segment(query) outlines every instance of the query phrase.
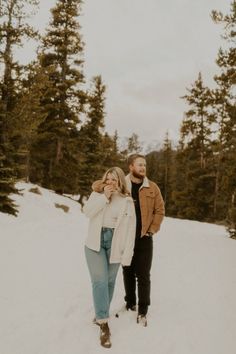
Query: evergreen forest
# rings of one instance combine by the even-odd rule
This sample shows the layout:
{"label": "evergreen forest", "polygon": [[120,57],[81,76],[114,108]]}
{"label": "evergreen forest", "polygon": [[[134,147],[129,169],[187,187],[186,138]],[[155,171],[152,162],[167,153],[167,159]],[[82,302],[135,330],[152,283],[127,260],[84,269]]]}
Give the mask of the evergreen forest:
{"label": "evergreen forest", "polygon": [[[29,20],[37,11],[39,0],[0,0],[0,211],[17,216],[18,210],[10,196],[14,193],[18,193],[16,182],[20,180],[34,183],[62,194],[78,195],[78,202],[82,204],[84,199],[91,193],[91,183],[101,177],[104,171],[111,166],[120,166],[127,173],[126,159],[130,153],[143,153],[139,137],[135,132],[125,140],[125,144],[119,144],[120,138],[116,130],[113,135],[107,132],[105,124],[107,86],[100,74],[87,80],[84,70],[84,58],[83,54],[86,40],[82,38],[80,19],[82,8],[82,0],[56,0],[50,16],[50,22],[43,35],[31,26]],[[220,48],[216,58],[217,70],[214,77],[215,87],[207,87],[201,72],[181,96],[187,106],[179,131],[179,140],[177,144],[170,140],[167,132],[160,148],[145,152],[147,163],[147,176],[160,187],[165,203],[167,216],[221,224],[226,226],[231,237],[236,238],[236,0],[230,3],[229,13],[224,14],[217,10],[212,10],[211,17],[215,24],[221,26],[224,49]],[[15,49],[22,46],[27,39],[35,40],[38,46],[35,60],[23,65],[17,59]]]}

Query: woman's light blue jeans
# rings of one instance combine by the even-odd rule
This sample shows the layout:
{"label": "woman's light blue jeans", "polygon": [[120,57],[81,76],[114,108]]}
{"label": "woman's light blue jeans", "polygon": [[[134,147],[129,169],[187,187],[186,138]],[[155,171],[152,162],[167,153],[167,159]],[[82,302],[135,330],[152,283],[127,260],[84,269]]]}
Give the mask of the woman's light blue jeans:
{"label": "woman's light blue jeans", "polygon": [[109,310],[114,291],[116,277],[118,272],[119,267],[120,263],[110,263],[109,261],[111,250],[111,246],[113,233],[114,229],[108,228],[103,227],[101,231],[101,246],[99,252],[92,250],[85,246],[85,254],[90,275],[92,284],[94,306],[95,310],[95,315],[97,320],[108,319],[109,317]]}

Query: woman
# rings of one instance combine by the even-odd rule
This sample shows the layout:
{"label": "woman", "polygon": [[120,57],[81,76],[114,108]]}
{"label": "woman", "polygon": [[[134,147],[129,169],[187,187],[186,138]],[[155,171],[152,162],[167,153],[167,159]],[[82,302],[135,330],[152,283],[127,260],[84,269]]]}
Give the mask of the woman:
{"label": "woman", "polygon": [[132,259],[135,237],[135,228],[136,222],[134,205],[126,186],[125,176],[122,170],[117,167],[112,167],[105,172],[102,181],[105,185],[103,193],[92,192],[88,200],[83,209],[86,216],[90,219],[89,222],[88,234],[85,245],[85,253],[88,267],[92,283],[93,297],[95,312],[95,323],[100,326],[100,341],[102,346],[111,348],[110,335],[110,330],[108,324],[110,305],[113,295],[116,278],[120,264],[125,266],[130,265]]}

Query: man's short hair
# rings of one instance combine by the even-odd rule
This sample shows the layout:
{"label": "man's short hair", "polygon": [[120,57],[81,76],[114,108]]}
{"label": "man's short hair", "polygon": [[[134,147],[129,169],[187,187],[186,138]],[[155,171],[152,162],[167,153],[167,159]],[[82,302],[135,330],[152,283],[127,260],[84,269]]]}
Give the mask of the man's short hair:
{"label": "man's short hair", "polygon": [[127,162],[128,166],[132,165],[135,161],[137,158],[143,158],[145,161],[145,156],[141,154],[135,153],[130,155],[129,155],[127,159]]}

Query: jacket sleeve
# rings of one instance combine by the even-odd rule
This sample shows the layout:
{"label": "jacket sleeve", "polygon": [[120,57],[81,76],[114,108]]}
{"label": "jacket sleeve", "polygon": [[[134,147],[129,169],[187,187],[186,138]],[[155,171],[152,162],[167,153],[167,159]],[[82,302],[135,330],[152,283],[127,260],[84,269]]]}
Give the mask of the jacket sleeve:
{"label": "jacket sleeve", "polygon": [[131,201],[129,207],[129,212],[130,216],[128,228],[127,232],[127,236],[124,251],[121,260],[122,267],[123,266],[129,266],[131,263],[133,255],[135,241],[136,223],[136,218],[134,205]]}
{"label": "jacket sleeve", "polygon": [[92,193],[87,201],[84,206],[83,209],[84,214],[89,218],[91,218],[94,216],[106,206],[109,202],[109,201],[105,195],[100,193],[92,192]]}
{"label": "jacket sleeve", "polygon": [[165,214],[165,209],[164,202],[162,197],[161,192],[158,186],[156,185],[155,184],[156,189],[154,205],[153,215],[153,219],[148,231],[152,232],[153,234],[159,231],[162,222]]}
{"label": "jacket sleeve", "polygon": [[104,187],[107,185],[101,181],[103,180],[99,180],[95,181],[92,185],[92,190],[98,193],[102,193],[104,191]]}

